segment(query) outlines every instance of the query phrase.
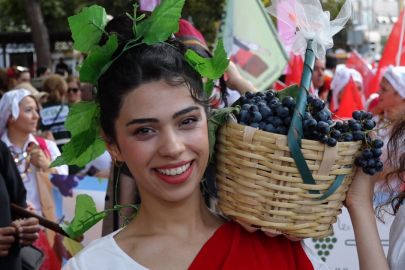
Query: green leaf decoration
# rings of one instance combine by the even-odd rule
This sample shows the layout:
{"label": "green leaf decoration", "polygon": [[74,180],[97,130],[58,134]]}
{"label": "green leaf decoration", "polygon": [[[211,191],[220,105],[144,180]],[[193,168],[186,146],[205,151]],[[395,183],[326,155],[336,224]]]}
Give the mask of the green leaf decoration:
{"label": "green leaf decoration", "polygon": [[204,91],[207,99],[211,97],[214,86],[214,81],[212,80],[210,80],[204,83]]}
{"label": "green leaf decoration", "polygon": [[197,71],[204,77],[211,79],[217,79],[222,76],[227,69],[230,61],[227,57],[227,55],[223,45],[223,40],[221,39],[218,44],[214,52],[214,56],[211,58],[204,58],[200,56],[192,50],[188,50],[185,55],[186,61]]}
{"label": "green leaf decoration", "polygon": [[294,84],[289,86],[284,89],[277,92],[277,97],[281,102],[285,97],[289,96],[291,97],[296,101],[299,90],[299,88],[298,84]]}
{"label": "green leaf decoration", "polygon": [[79,102],[70,109],[69,114],[65,123],[65,128],[71,132],[72,140],[62,147],[63,152],[51,165],[51,167],[63,165],[64,164],[71,165],[75,164],[79,166],[84,166],[102,154],[106,150],[104,141],[100,139],[101,137],[99,123],[100,107],[91,102]]}
{"label": "green leaf decoration", "polygon": [[68,18],[69,25],[72,33],[72,37],[74,41],[74,49],[84,53],[88,53],[93,47],[93,46],[99,42],[104,31],[104,29],[107,23],[107,15],[105,9],[97,5],[94,5],[90,7],[84,7],[82,11],[78,14]]}
{"label": "green leaf decoration", "polygon": [[136,29],[137,36],[136,37],[137,39],[141,37],[142,37],[142,36],[148,28],[148,27],[150,23],[150,21],[149,20],[145,20],[141,22],[142,23],[137,24]]}
{"label": "green leaf decoration", "polygon": [[209,144],[209,149],[210,163],[214,162],[213,154],[216,140],[216,132],[219,126],[225,125],[228,121],[228,117],[231,113],[232,114],[238,115],[241,109],[239,105],[235,107],[228,107],[220,109],[213,109],[211,113],[211,117],[210,117],[208,122]]}
{"label": "green leaf decoration", "polygon": [[[130,16],[127,12],[127,16],[129,16],[133,21],[133,31],[135,38],[137,35],[137,30],[136,23],[138,20],[137,16],[136,18],[136,13],[139,6],[138,4],[133,4],[134,12],[133,18],[132,16]],[[144,14],[143,15],[144,17]]]}
{"label": "green leaf decoration", "polygon": [[167,40],[171,34],[177,33],[179,30],[179,20],[181,17],[181,12],[185,2],[185,0],[164,0],[160,4],[156,6],[151,15],[147,20],[142,22],[139,28],[137,26],[137,37],[143,33],[144,38],[142,42],[149,45],[158,43],[159,42],[163,42]]}
{"label": "green leaf decoration", "polygon": [[78,70],[80,73],[80,81],[90,83],[93,85],[97,85],[98,76],[105,65],[109,62],[111,57],[114,53],[118,46],[118,40],[116,35],[111,35],[105,45],[101,47],[97,45],[93,46],[90,54],[78,68]]}
{"label": "green leaf decoration", "polygon": [[77,196],[76,200],[75,215],[72,221],[69,225],[61,224],[62,229],[68,234],[70,238],[75,239],[83,234],[102,219],[108,215],[104,212],[97,212],[95,204],[92,197],[85,194],[81,194]]}

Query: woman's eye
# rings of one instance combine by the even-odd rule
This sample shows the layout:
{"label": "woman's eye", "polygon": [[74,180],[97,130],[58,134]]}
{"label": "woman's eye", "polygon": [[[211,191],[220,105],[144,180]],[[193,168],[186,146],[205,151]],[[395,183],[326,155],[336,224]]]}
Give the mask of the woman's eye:
{"label": "woman's eye", "polygon": [[137,134],[142,134],[140,135],[152,133],[153,131],[152,129],[148,128],[140,128],[136,130],[134,134],[136,135]]}
{"label": "woman's eye", "polygon": [[181,122],[181,125],[189,125],[194,123],[198,121],[198,119],[196,118],[188,118],[184,120]]}

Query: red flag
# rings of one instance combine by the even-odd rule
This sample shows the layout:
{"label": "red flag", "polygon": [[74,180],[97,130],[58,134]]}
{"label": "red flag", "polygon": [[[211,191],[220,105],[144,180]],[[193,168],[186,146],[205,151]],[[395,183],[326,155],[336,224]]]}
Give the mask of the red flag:
{"label": "red flag", "polygon": [[288,64],[288,68],[287,73],[285,78],[285,82],[286,86],[289,86],[293,84],[300,84],[301,79],[303,71],[303,64],[304,66],[303,60],[301,55],[296,55],[292,53],[290,53],[290,58]]}
{"label": "red flag", "polygon": [[340,102],[338,111],[335,114],[341,118],[345,119],[350,118],[348,119],[352,118],[352,112],[355,110],[364,110],[364,107],[361,96],[352,78],[350,78],[349,83],[346,85],[343,96]]}
{"label": "red flag", "polygon": [[371,88],[370,89],[369,94],[375,93],[378,91],[380,82],[385,71],[389,65],[397,66],[397,55],[400,49],[401,51],[399,66],[405,66],[405,37],[400,47],[401,33],[403,24],[404,14],[404,10],[403,10],[394,26],[386,44],[383,54],[380,61],[379,60],[378,69],[375,75],[370,84]]}
{"label": "red flag", "polygon": [[347,60],[346,65],[349,69],[350,68],[357,70],[362,76],[363,78],[363,92],[366,99],[366,100],[369,98],[370,94],[370,85],[369,85],[374,75],[368,66],[362,59],[358,54],[356,51],[352,51],[349,58]]}
{"label": "red flag", "polygon": [[278,80],[274,83],[274,88],[275,88],[274,90],[278,91],[283,89],[286,88],[286,83],[285,85],[282,81]]}

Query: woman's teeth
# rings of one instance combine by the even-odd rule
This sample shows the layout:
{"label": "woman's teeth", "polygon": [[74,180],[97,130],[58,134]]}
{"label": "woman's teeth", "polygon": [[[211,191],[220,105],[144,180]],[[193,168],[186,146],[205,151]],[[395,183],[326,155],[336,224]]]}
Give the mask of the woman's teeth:
{"label": "woman's teeth", "polygon": [[155,169],[160,173],[166,175],[173,176],[178,175],[183,173],[189,168],[191,163],[189,163],[187,164],[176,168],[168,169]]}

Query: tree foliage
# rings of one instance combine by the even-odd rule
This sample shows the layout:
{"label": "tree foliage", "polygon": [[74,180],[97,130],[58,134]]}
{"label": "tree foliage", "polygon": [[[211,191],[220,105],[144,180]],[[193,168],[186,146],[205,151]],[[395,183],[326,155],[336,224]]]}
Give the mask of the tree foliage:
{"label": "tree foliage", "polygon": [[[50,1],[41,1],[41,6],[44,19],[46,25],[50,31],[63,30],[69,30],[67,18],[80,12],[83,7],[88,7],[94,4],[103,6],[110,15],[115,16],[123,12],[132,10],[134,1],[139,3],[139,0],[54,0]],[[209,46],[213,43],[215,39],[217,29],[221,18],[221,14],[226,0],[186,0],[182,15],[184,19],[191,21],[194,26],[201,31]],[[0,0],[0,32],[23,31],[28,31],[24,0]],[[321,3],[324,9],[330,11],[332,20],[336,17],[340,9],[345,1],[323,0]],[[335,43],[335,48],[345,48],[347,37],[346,28],[336,35],[334,39]],[[271,0],[261,0],[265,7],[271,5]],[[247,24],[249,18],[240,18],[247,20]],[[271,19],[276,22],[275,18]]]}

